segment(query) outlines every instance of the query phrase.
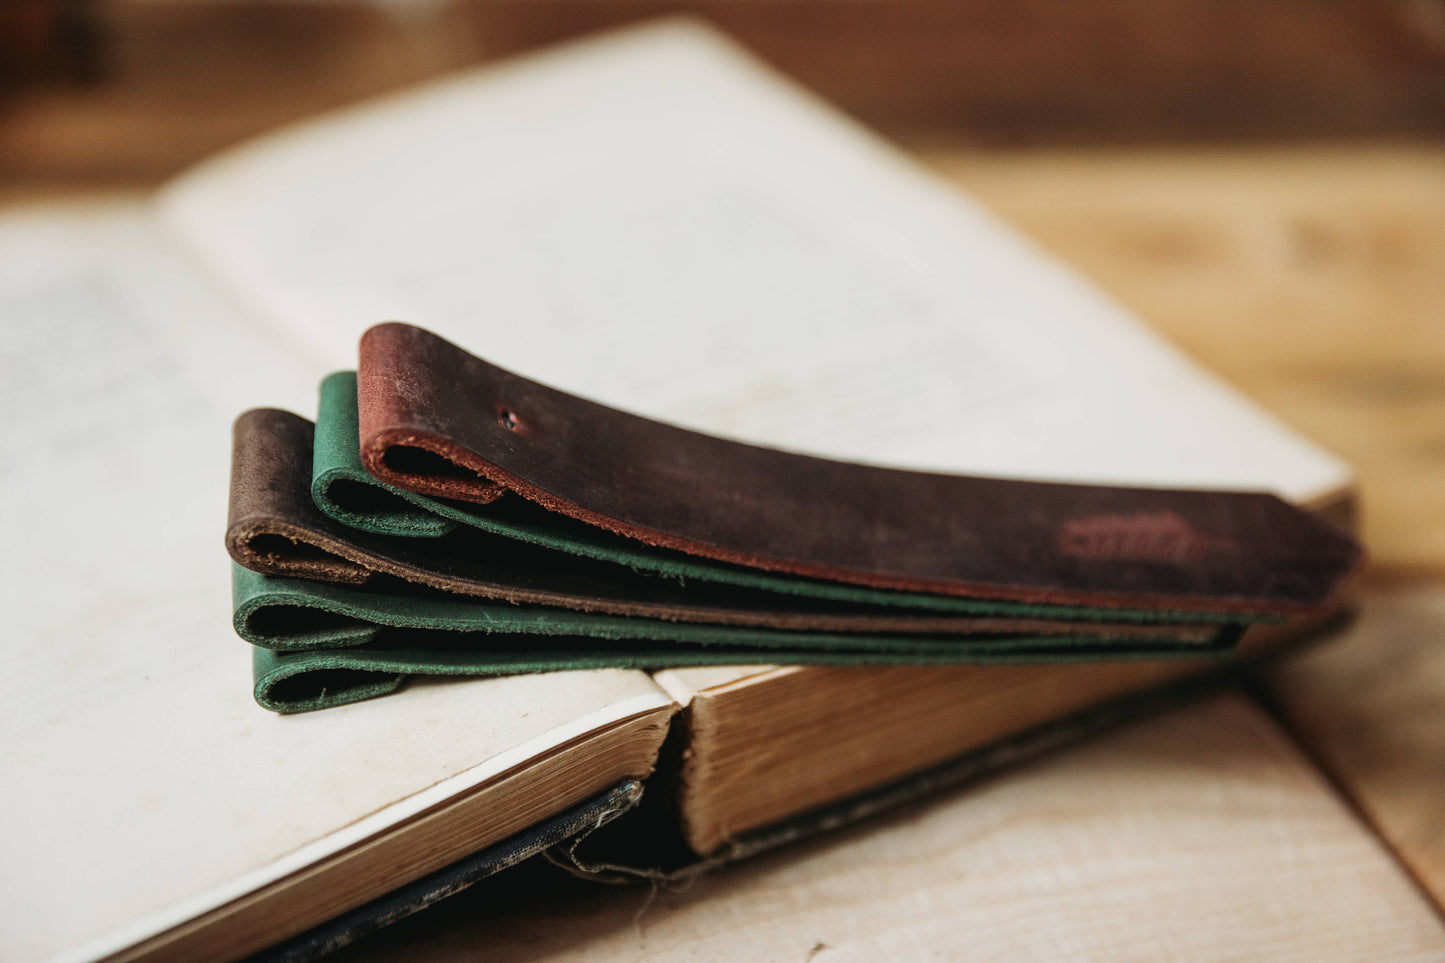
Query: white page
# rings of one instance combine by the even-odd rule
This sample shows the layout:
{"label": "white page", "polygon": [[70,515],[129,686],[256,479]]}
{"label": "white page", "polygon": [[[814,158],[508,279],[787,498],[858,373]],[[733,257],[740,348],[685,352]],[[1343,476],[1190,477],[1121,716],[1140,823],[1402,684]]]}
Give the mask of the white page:
{"label": "white page", "polygon": [[6,445],[0,455],[0,609],[6,616],[0,701],[0,960],[101,955],[186,918],[352,841],[363,825],[382,827],[407,799],[451,779],[464,789],[578,734],[669,700],[639,672],[560,673],[439,685],[311,715],[278,718],[252,702],[249,648],[230,630],[229,563],[223,548],[231,419],[244,406],[268,401],[308,411],[322,367],[247,335],[238,309],[198,281],[156,235],[152,218],[134,204],[23,211],[0,216],[0,402],[6,416]]}
{"label": "white page", "polygon": [[1287,430],[1137,325],[1112,303],[902,157],[696,25],[672,21],[451,80],[274,136],[220,158],[174,185],[164,200],[165,218],[240,295],[309,339],[338,366],[354,356],[355,339],[368,324],[395,318],[431,328],[504,367],[606,403],[719,434],[836,457],[938,470],[1066,480],[1265,489],[1302,501],[1334,493],[1350,480],[1344,465]]}

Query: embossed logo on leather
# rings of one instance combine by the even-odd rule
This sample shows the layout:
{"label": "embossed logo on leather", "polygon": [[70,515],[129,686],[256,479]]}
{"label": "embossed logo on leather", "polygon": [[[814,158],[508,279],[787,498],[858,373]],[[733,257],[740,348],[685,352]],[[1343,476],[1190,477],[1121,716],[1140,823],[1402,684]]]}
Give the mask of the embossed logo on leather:
{"label": "embossed logo on leather", "polygon": [[1188,564],[1199,560],[1211,552],[1235,550],[1235,544],[1228,538],[1198,531],[1176,512],[1160,511],[1147,513],[1099,515],[1070,520],[1063,525],[1058,537],[1058,546],[1064,554],[1096,561],[1144,561],[1175,564]]}

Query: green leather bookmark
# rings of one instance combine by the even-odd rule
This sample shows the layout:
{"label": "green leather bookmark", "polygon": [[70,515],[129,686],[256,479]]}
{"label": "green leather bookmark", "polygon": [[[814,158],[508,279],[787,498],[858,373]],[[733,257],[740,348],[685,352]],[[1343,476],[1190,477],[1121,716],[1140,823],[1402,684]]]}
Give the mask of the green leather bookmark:
{"label": "green leather bookmark", "polygon": [[[476,677],[546,672],[616,668],[649,670],[694,666],[756,664],[763,655],[770,662],[791,665],[891,665],[1014,664],[1040,661],[1040,653],[1000,652],[976,655],[962,661],[957,655],[934,652],[869,652],[808,649],[771,649],[734,645],[686,645],[678,643],[636,643],[623,648],[599,647],[594,639],[537,639],[533,637],[505,635],[495,637],[486,648],[404,646],[282,651],[253,647],[254,696],[261,706],[285,714],[333,707],[395,692],[409,676]],[[1227,651],[1156,652],[1114,648],[1106,656],[1110,661],[1223,656]],[[1050,654],[1048,661],[1072,661]]]}
{"label": "green leather bookmark", "polygon": [[261,705],[279,712],[307,711],[362,700],[394,691],[410,675],[477,676],[603,668],[651,668],[769,662],[790,664],[893,665],[985,664],[1208,656],[1227,655],[1238,639],[1242,626],[1211,628],[1194,643],[1134,632],[1121,639],[1094,634],[951,637],[804,632],[670,622],[451,598],[438,594],[419,596],[384,593],[313,581],[267,576],[234,566],[235,629],[254,646],[255,696]]}
{"label": "green leather bookmark", "polygon": [[[314,438],[312,494],[318,508],[335,521],[369,533],[429,537],[471,530],[578,557],[621,565],[635,572],[662,577],[682,585],[692,582],[713,583],[750,591],[829,602],[976,615],[1079,620],[1233,624],[1246,621],[1282,621],[1282,616],[1101,608],[1048,604],[1031,604],[877,589],[735,566],[646,545],[554,513],[512,496],[484,505],[444,500],[403,490],[377,480],[361,466],[355,372],[337,372],[323,381]],[[428,552],[423,541],[413,551],[420,556]]]}
{"label": "green leather bookmark", "polygon": [[326,515],[343,524],[375,534],[435,537],[455,529],[456,523],[429,508],[415,496],[375,479],[360,464],[358,442],[359,431],[355,372],[342,371],[328,377],[321,383],[317,427],[315,434],[311,491],[315,503]]}
{"label": "green leather bookmark", "polygon": [[280,713],[297,713],[334,707],[394,693],[405,683],[408,670],[398,669],[387,670],[376,665],[358,664],[358,660],[325,650],[291,654],[253,647],[253,696],[261,707]]}
{"label": "green leather bookmark", "polygon": [[283,651],[330,649],[393,643],[399,633],[411,644],[433,647],[489,647],[487,636],[544,636],[594,641],[619,651],[630,643],[726,646],[753,653],[749,661],[767,657],[770,651],[804,649],[902,654],[929,653],[969,662],[971,655],[1026,654],[1032,657],[1095,658],[1122,650],[1140,653],[1217,652],[1237,639],[1237,626],[1201,626],[1186,635],[1153,633],[1142,627],[1120,626],[1116,635],[1098,631],[1000,632],[945,636],[802,631],[678,622],[481,601],[433,593],[425,595],[390,593],[319,582],[262,575],[233,564],[234,627],[239,635],[251,644]]}

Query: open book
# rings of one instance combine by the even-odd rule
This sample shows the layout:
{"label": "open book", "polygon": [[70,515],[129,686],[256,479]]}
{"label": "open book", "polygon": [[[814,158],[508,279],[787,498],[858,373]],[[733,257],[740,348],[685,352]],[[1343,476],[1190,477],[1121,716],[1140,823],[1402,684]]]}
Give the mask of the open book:
{"label": "open book", "polygon": [[1206,667],[1192,660],[1049,666],[707,668],[581,671],[414,685],[386,698],[302,716],[274,717],[251,702],[249,656],[229,633],[230,577],[217,552],[231,416],[256,404],[312,412],[320,376],[352,365],[360,330],[389,317],[418,321],[519,374],[616,407],[724,437],[848,461],[1018,479],[1272,492],[1296,504],[1339,514],[1351,498],[1348,469],[1252,407],[981,211],[703,28],[672,22],[601,38],[341,113],[226,154],[149,199],[9,213],[0,224],[1,392],[13,427],[4,468],[9,672],[0,720],[6,748],[0,814],[5,959],[240,958],[427,880],[418,900],[447,892],[446,868],[479,851],[484,872],[605,820],[635,801],[671,730],[681,742],[661,793],[695,857],[740,855],[789,835],[799,817],[935,767],[1101,701]]}

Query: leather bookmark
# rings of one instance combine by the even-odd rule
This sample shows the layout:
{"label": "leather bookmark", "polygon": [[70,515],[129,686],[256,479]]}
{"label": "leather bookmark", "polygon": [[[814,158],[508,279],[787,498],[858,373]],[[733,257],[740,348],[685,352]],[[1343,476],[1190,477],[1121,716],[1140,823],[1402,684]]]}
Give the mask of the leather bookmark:
{"label": "leather bookmark", "polygon": [[[682,585],[713,584],[753,593],[768,593],[834,603],[983,616],[1073,619],[1125,619],[1133,621],[1232,621],[1232,616],[1207,613],[1171,613],[1155,610],[1101,610],[1075,606],[1046,606],[882,590],[736,566],[652,547],[555,513],[513,495],[482,506],[408,492],[374,478],[362,465],[357,434],[358,417],[355,373],[339,372],[322,381],[312,464],[312,496],[318,508],[328,517],[353,529],[380,534],[402,534],[422,538],[453,534],[456,541],[465,541],[467,528],[487,536],[499,536],[538,548],[624,567],[633,572],[658,576]],[[414,559],[427,556],[427,545],[418,542],[408,555]]]}
{"label": "leather bookmark", "polygon": [[[704,645],[642,641],[625,647],[600,645],[591,639],[495,636],[485,645],[426,646],[401,639],[395,643],[351,648],[280,651],[253,646],[254,697],[261,706],[283,714],[310,711],[361,701],[396,691],[412,676],[470,677],[600,669],[655,669],[756,663],[762,652],[756,647],[732,644]],[[887,665],[934,666],[959,664],[957,654],[937,651],[899,652],[841,651],[806,648],[767,650],[769,660],[788,665],[870,666]],[[1137,651],[1127,648],[1107,655],[1110,660],[1185,658],[1225,655],[1234,642],[1221,638],[1220,647],[1199,651]],[[1012,664],[1054,660],[1053,655],[1023,650],[982,653],[965,660],[972,664]]]}
{"label": "leather bookmark", "polygon": [[[313,499],[313,423],[279,409],[255,409],[240,416],[235,423],[230,508],[225,544],[235,562],[261,574],[366,586],[379,597],[397,596],[411,606],[427,592],[442,592],[473,599],[660,620],[805,631],[973,635],[1026,632],[1039,635],[1099,634],[1110,627],[1106,614],[1014,607],[1012,612],[964,599],[940,599],[950,607],[938,611],[872,604],[889,593],[860,591],[869,604],[806,597],[687,579],[663,566],[651,575],[645,560],[599,560],[542,543],[566,544],[555,531],[527,540],[513,536],[526,525],[499,534],[466,525],[435,537],[387,536],[350,527],[325,516]],[[1173,636],[1188,645],[1198,634],[1187,620],[1172,630],[1165,624],[1154,625],[1149,637]],[[1127,613],[1111,612],[1115,622],[1133,621]]]}
{"label": "leather bookmark", "polygon": [[487,504],[507,490],[554,512],[652,546],[746,567],[882,589],[1034,603],[1188,611],[1290,614],[1322,607],[1362,558],[1358,544],[1329,525],[1268,493],[1170,490],[1048,483],[915,472],[834,461],[729,441],[630,414],[523,379],[417,327],[393,323],[373,327],[362,337],[358,381],[361,460],[369,472],[392,486],[428,495]]}
{"label": "leather bookmark", "polygon": [[667,621],[492,602],[453,596],[380,593],[343,585],[262,575],[237,565],[233,567],[234,626],[239,636],[254,645],[284,651],[395,645],[403,637],[411,647],[486,650],[495,636],[571,638],[573,645],[624,652],[642,642],[723,647],[751,653],[744,661],[768,660],[777,651],[804,650],[868,653],[904,657],[910,654],[954,656],[957,662],[972,658],[1024,654],[1031,658],[1096,659],[1118,653],[1203,654],[1219,651],[1238,638],[1238,625],[1163,626],[1132,623],[1056,623],[995,619],[987,630],[941,635],[910,633],[877,634],[799,630]]}

